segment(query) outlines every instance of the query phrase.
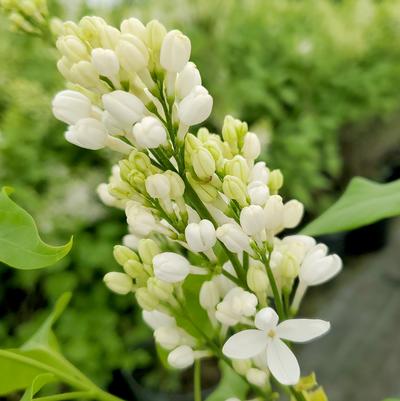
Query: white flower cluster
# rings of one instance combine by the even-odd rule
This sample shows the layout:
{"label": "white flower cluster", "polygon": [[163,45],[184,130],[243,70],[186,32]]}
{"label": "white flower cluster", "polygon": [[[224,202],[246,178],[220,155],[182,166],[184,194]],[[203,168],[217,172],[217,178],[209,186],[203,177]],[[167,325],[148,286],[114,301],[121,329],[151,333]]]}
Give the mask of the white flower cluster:
{"label": "white flower cluster", "polygon": [[114,250],[114,255],[124,272],[110,272],[103,278],[108,287],[118,294],[134,293],[145,320],[154,331],[155,341],[169,352],[168,363],[175,368],[187,368],[197,359],[213,356],[230,358],[233,368],[261,391],[270,392],[270,374],[283,385],[294,385],[300,380],[300,369],[296,359],[286,342],[304,342],[324,334],[329,328],[329,322],[309,319],[294,319],[308,286],[321,284],[337,274],[342,266],[339,256],[328,254],[327,247],[304,235],[281,236],[282,230],[295,228],[303,216],[303,205],[296,200],[284,201],[279,194],[284,178],[279,170],[269,170],[264,162],[255,162],[262,150],[256,134],[248,131],[247,124],[227,115],[220,133],[210,133],[205,127],[195,130],[191,127],[207,120],[212,108],[212,98],[201,84],[200,73],[190,59],[191,45],[189,39],[177,30],[168,31],[156,20],[144,25],[134,17],[123,21],[119,30],[97,17],[85,17],[77,24],[68,21],[63,27],[64,35],[58,39],[57,46],[62,56],[57,66],[68,82],[69,89],[57,94],[53,102],[53,115],[70,126],[65,136],[68,141],[78,146],[95,150],[107,147],[123,154],[108,183],[99,185],[98,193],[105,204],[125,209],[129,233]]}

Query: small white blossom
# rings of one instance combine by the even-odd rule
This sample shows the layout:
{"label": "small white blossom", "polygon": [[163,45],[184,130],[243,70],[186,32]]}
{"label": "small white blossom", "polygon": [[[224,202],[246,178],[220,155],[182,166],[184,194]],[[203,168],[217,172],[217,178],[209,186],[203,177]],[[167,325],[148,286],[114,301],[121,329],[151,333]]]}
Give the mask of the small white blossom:
{"label": "small white blossom", "polygon": [[97,48],[92,50],[91,56],[93,65],[96,69],[99,74],[112,79],[118,74],[120,66],[119,65],[119,61],[117,56],[113,50],[107,49]]}
{"label": "small white blossom", "polygon": [[67,141],[71,143],[80,147],[92,150],[97,150],[101,149],[105,147],[107,143],[108,135],[107,131],[104,125],[99,121],[93,118],[84,118],[79,120],[77,124],[69,127],[68,131],[64,134]]}
{"label": "small white blossom", "polygon": [[252,169],[250,173],[249,180],[251,182],[256,181],[260,181],[267,185],[268,182],[270,173],[268,168],[266,167],[265,162],[260,161],[255,164]]}
{"label": "small white blossom", "polygon": [[143,311],[142,313],[143,319],[149,327],[153,329],[154,330],[158,329],[160,327],[171,327],[176,326],[176,322],[174,318],[162,312],[155,310],[151,311]]}
{"label": "small white blossom", "polygon": [[265,229],[265,220],[266,220],[264,211],[262,207],[257,205],[251,205],[243,208],[240,214],[240,224],[244,232],[248,235],[254,235],[259,233]]}
{"label": "small white blossom", "polygon": [[269,197],[269,189],[267,185],[261,181],[253,181],[248,185],[247,190],[248,194],[250,198],[250,202],[254,205],[265,206],[266,203]]}
{"label": "small white blossom", "polygon": [[194,352],[192,348],[186,345],[181,345],[170,352],[167,359],[170,366],[177,369],[184,369],[194,364],[195,357]]}
{"label": "small white blossom", "polygon": [[218,228],[216,232],[217,237],[231,252],[238,253],[245,251],[250,251],[250,247],[249,238],[241,228],[238,224],[228,223]]}
{"label": "small white blossom", "polygon": [[116,272],[110,272],[105,275],[103,280],[109,289],[114,292],[121,295],[125,295],[133,290],[133,283],[132,278],[128,275],[124,273]]}
{"label": "small white blossom", "polygon": [[201,85],[202,82],[200,74],[195,64],[191,62],[188,62],[182,71],[178,75],[176,79],[175,87],[177,98],[181,99],[187,96],[192,90],[196,86]]}
{"label": "small white blossom", "polygon": [[192,90],[178,105],[178,114],[179,118],[182,122],[188,126],[199,124],[208,118],[212,110],[213,100],[206,89],[203,86],[197,85]]}
{"label": "small white blossom", "polygon": [[55,117],[59,120],[71,125],[75,124],[81,119],[85,118],[90,117],[92,108],[91,103],[88,97],[79,92],[71,90],[65,90],[58,93],[54,98],[52,102],[52,110]]}
{"label": "small white blossom", "polygon": [[216,241],[216,231],[212,223],[208,220],[204,219],[197,223],[192,223],[188,224],[185,230],[185,238],[189,249],[194,252],[202,252],[206,251],[210,249],[215,245]]}
{"label": "small white blossom", "polygon": [[249,132],[245,135],[244,139],[244,143],[241,152],[244,157],[248,160],[254,160],[260,155],[261,149],[261,145],[258,137],[255,133]]}
{"label": "small white blossom", "polygon": [[133,136],[139,149],[151,149],[156,148],[167,143],[167,133],[165,128],[157,118],[150,116],[145,117],[139,122],[135,124],[132,130]]}
{"label": "small white blossom", "polygon": [[330,327],[330,323],[322,320],[314,319],[290,319],[278,324],[278,317],[275,311],[271,308],[267,307],[259,311],[255,317],[255,323],[256,329],[245,330],[235,334],[227,340],[223,348],[223,352],[227,357],[237,359],[246,359],[254,357],[260,354],[264,354],[267,361],[268,368],[277,381],[285,385],[294,385],[300,380],[300,369],[296,358],[291,350],[282,340],[286,340],[300,343],[312,340],[326,333]]}
{"label": "small white blossom", "polygon": [[191,51],[191,43],[188,37],[183,34],[178,30],[172,30],[165,36],[161,47],[160,58],[160,62],[163,68],[172,73],[177,73],[181,71],[185,66],[189,60]]}
{"label": "small white blossom", "polygon": [[191,266],[189,262],[186,258],[181,255],[171,252],[165,252],[155,256],[153,259],[153,263],[154,273],[157,278],[166,282],[172,283],[181,282],[189,275]]}

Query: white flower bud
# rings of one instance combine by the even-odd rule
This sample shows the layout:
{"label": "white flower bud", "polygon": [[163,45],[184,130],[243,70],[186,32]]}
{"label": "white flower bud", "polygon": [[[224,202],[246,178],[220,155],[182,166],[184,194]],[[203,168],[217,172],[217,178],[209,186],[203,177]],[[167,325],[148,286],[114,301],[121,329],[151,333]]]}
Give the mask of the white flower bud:
{"label": "white flower bud", "polygon": [[156,255],[161,252],[160,251],[159,247],[155,241],[151,239],[147,238],[148,239],[141,239],[138,244],[138,249],[139,255],[143,263],[150,265],[152,264],[152,261],[155,255]]}
{"label": "white flower bud", "polygon": [[75,124],[81,119],[89,117],[91,113],[91,104],[90,100],[86,96],[79,92],[71,90],[65,90],[58,93],[54,98],[52,102],[52,110],[55,117],[59,120],[71,125]]}
{"label": "white flower bud", "polygon": [[139,305],[143,310],[147,311],[151,311],[155,310],[158,306],[159,304],[159,300],[151,294],[147,288],[143,287],[136,290],[135,295],[137,301]]}
{"label": "white flower bud", "polygon": [[169,180],[165,175],[161,174],[155,174],[146,178],[145,185],[148,193],[150,197],[154,198],[161,199],[169,198],[170,188],[170,184]]}
{"label": "white flower bud", "polygon": [[88,59],[88,53],[85,45],[80,39],[75,36],[71,35],[62,36],[57,39],[56,46],[60,53],[68,59],[73,62],[77,62]]}
{"label": "white flower bud", "polygon": [[135,250],[138,248],[139,238],[133,234],[128,234],[124,236],[123,235],[122,241],[123,245]]}
{"label": "white flower bud", "polygon": [[191,347],[185,345],[181,345],[171,352],[169,354],[167,359],[170,366],[177,369],[184,369],[194,364],[194,353]]}
{"label": "white flower bud", "polygon": [[249,178],[250,182],[256,181],[260,181],[267,185],[268,182],[270,173],[268,168],[266,167],[265,162],[257,162],[253,167],[250,173],[250,174]]}
{"label": "white flower bud", "polygon": [[118,74],[119,70],[119,61],[117,56],[114,51],[108,49],[96,48],[92,50],[91,56],[93,65],[99,74],[99,75],[104,76],[109,78],[114,77]]}
{"label": "white flower bud", "polygon": [[258,369],[254,368],[250,368],[247,372],[246,374],[246,378],[248,382],[256,386],[261,387],[265,386],[268,380],[268,375],[265,371]]}
{"label": "white flower bud", "polygon": [[204,180],[209,180],[215,172],[216,167],[214,159],[209,151],[206,148],[202,147],[194,150],[191,157],[192,165],[195,173],[199,179]]}
{"label": "white flower bud", "polygon": [[225,175],[222,188],[225,195],[230,199],[236,200],[241,206],[245,206],[247,203],[247,193],[245,185],[242,180],[235,176]]}
{"label": "white flower bud", "polygon": [[175,326],[161,326],[154,331],[154,337],[156,342],[161,345],[164,349],[171,350],[175,348],[181,344],[182,336],[181,329]]}
{"label": "white flower bud", "polygon": [[248,185],[247,189],[248,195],[249,195],[251,204],[263,206],[265,206],[266,203],[269,197],[269,189],[267,185],[260,181],[253,181]]}
{"label": "white flower bud", "polygon": [[76,83],[88,89],[97,88],[102,82],[100,81],[98,73],[94,66],[88,61],[80,61],[71,67],[70,74],[71,79],[73,83]]}
{"label": "white flower bud", "polygon": [[142,41],[138,38],[130,34],[123,34],[120,40],[117,45],[116,49],[116,53],[118,57],[122,67],[128,72],[137,72],[142,70],[148,65],[149,57],[148,51],[146,47]]}
{"label": "white flower bud", "polygon": [[170,198],[173,199],[178,199],[182,197],[184,193],[185,189],[185,185],[183,180],[182,179],[177,173],[167,170],[164,174],[169,180],[170,184]]}
{"label": "white flower bud", "polygon": [[284,205],[283,214],[283,223],[286,229],[287,228],[293,228],[297,226],[300,222],[302,218],[304,212],[304,208],[303,204],[296,200],[291,200]]}
{"label": "white flower bud", "polygon": [[110,114],[123,128],[127,129],[131,129],[132,125],[138,121],[142,118],[145,110],[145,106],[144,105],[139,98],[132,94],[121,90],[117,90],[102,96],[102,99],[104,107]]}
{"label": "white flower bud", "polygon": [[118,264],[122,265],[123,267],[126,263],[126,262],[130,260],[134,260],[139,261],[137,254],[129,248],[121,245],[115,245],[113,251],[113,255]]}
{"label": "white flower bud", "polygon": [[117,206],[118,202],[118,201],[115,197],[111,195],[108,189],[108,184],[104,183],[100,183],[102,184],[99,184],[96,190],[97,193],[102,203],[108,206],[115,207]]}
{"label": "white flower bud", "polygon": [[210,249],[215,245],[216,241],[216,232],[214,227],[212,223],[208,220],[204,219],[197,223],[192,223],[188,224],[185,230],[185,235],[186,241],[190,250],[194,252],[202,252],[206,251]]}
{"label": "white flower bud", "polygon": [[243,146],[241,150],[242,155],[248,160],[254,160],[260,155],[261,149],[261,145],[258,137],[255,133],[249,132],[245,135],[244,139],[244,143]]}
{"label": "white flower bud", "polygon": [[133,283],[132,278],[128,275],[124,273],[116,272],[110,272],[105,275],[103,279],[108,288],[112,291],[118,294],[123,295],[127,294],[133,290]]}
{"label": "white flower bud", "polygon": [[268,185],[272,193],[277,193],[279,189],[283,186],[283,182],[284,180],[282,172],[278,169],[274,169],[270,174],[269,180],[268,181]]}
{"label": "white flower bud", "polygon": [[102,26],[101,26],[98,32],[99,35],[100,45],[99,47],[111,49],[115,48],[118,42],[121,35],[120,31],[116,28],[107,24],[106,24]]}
{"label": "white flower bud", "polygon": [[196,86],[201,85],[202,82],[200,74],[195,64],[191,62],[188,62],[182,71],[177,75],[175,87],[177,98],[182,99],[188,95],[192,90]]}
{"label": "white flower bud", "polygon": [[239,155],[236,155],[235,157],[230,160],[226,161],[225,166],[225,171],[227,175],[235,176],[236,177],[240,179],[243,183],[247,183],[248,176],[249,174],[249,169],[248,164],[245,158]]}
{"label": "white flower bud", "polygon": [[227,223],[218,228],[216,232],[217,238],[227,247],[230,252],[239,253],[245,251],[250,251],[249,240],[248,236],[244,232],[238,224]]}
{"label": "white flower bud", "polygon": [[161,280],[171,283],[180,282],[184,280],[189,274],[190,270],[190,264],[188,260],[184,257],[178,254],[171,252],[165,252],[155,256],[153,259],[153,267],[155,276]]}
{"label": "white flower bud", "polygon": [[268,200],[264,209],[266,218],[266,230],[272,231],[281,230],[283,226],[283,213],[284,209],[282,199],[279,195],[272,195]]}
{"label": "white flower bud", "polygon": [[207,310],[211,310],[215,308],[218,303],[220,299],[219,292],[217,284],[213,281],[205,281],[202,285],[200,290],[199,297],[199,302],[203,309]]}
{"label": "white flower bud", "polygon": [[177,30],[173,30],[168,32],[164,38],[162,43],[160,55],[160,60],[161,66],[170,72],[177,73],[181,71],[185,66],[189,60],[191,51],[191,43],[189,38]]}
{"label": "white flower bud", "polygon": [[243,208],[240,214],[240,224],[244,232],[248,235],[254,235],[259,233],[265,229],[265,215],[264,211],[262,207],[257,205],[251,205]]}
{"label": "white flower bud", "polygon": [[126,210],[127,221],[132,232],[140,237],[144,237],[149,235],[156,227],[156,221],[152,213],[145,208],[134,203],[127,205]]}
{"label": "white flower bud", "polygon": [[149,327],[155,330],[160,327],[172,327],[176,325],[175,319],[173,317],[166,314],[162,312],[155,310],[151,311],[143,311],[142,313],[143,319]]}
{"label": "white flower bud", "polygon": [[233,359],[232,362],[232,366],[237,373],[244,376],[248,370],[252,367],[252,363],[250,359],[242,359],[244,360]]}
{"label": "white flower bud", "polygon": [[139,149],[151,149],[156,148],[167,143],[167,133],[164,126],[162,124],[157,118],[151,116],[147,116],[133,126],[132,132],[135,140]]}
{"label": "white flower bud", "polygon": [[150,293],[161,301],[163,302],[167,302],[171,300],[171,297],[173,300],[173,294],[174,288],[172,284],[164,281],[162,281],[155,277],[150,277],[147,282],[147,287]]}
{"label": "white flower bud", "polygon": [[152,49],[153,54],[158,54],[162,45],[164,37],[166,36],[166,28],[157,20],[151,20],[146,26],[146,38],[145,42],[146,42],[148,48]]}
{"label": "white flower bud", "polygon": [[101,118],[103,123],[107,129],[110,135],[116,135],[121,134],[121,131],[123,131],[123,128],[114,117],[113,117],[106,111],[105,110],[102,114],[102,118]]}
{"label": "white flower bud", "polygon": [[269,282],[267,274],[264,267],[258,264],[251,264],[247,272],[247,276],[246,279],[248,286],[251,290],[257,294],[262,294],[266,292],[269,286]]}
{"label": "white flower bud", "polygon": [[131,18],[123,20],[121,23],[120,28],[122,34],[129,34],[134,35],[140,38],[142,41],[145,40],[146,34],[146,29],[144,25],[139,19],[131,17]]}
{"label": "white flower bud", "polygon": [[197,85],[192,90],[178,105],[178,115],[180,120],[185,124],[189,126],[199,124],[208,118],[212,110],[213,100],[206,89],[203,86]]}
{"label": "white flower bud", "polygon": [[103,124],[97,120],[92,118],[83,118],[75,125],[70,127],[68,131],[64,134],[67,141],[73,144],[87,149],[96,150],[103,148],[106,146],[108,136],[107,131]]}

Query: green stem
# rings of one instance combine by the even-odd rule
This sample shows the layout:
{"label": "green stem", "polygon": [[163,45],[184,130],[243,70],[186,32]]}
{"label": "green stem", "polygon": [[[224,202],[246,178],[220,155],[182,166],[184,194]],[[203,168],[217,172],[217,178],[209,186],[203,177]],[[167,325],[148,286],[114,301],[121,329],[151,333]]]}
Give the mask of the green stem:
{"label": "green stem", "polygon": [[194,401],[202,401],[201,392],[201,361],[202,360],[198,359],[194,361]]}
{"label": "green stem", "polygon": [[60,394],[50,396],[46,396],[32,399],[35,401],[56,401],[67,400],[88,399],[93,399],[95,398],[93,392],[83,391],[81,392],[71,392]]}
{"label": "green stem", "polygon": [[283,305],[281,297],[271,268],[268,261],[263,252],[262,257],[263,263],[265,264],[266,270],[268,277],[272,290],[274,298],[274,300],[277,310],[280,321],[285,320],[285,314]]}
{"label": "green stem", "polygon": [[302,393],[303,392],[299,392],[293,387],[289,387],[291,393],[295,398],[298,401],[306,401],[306,399]]}

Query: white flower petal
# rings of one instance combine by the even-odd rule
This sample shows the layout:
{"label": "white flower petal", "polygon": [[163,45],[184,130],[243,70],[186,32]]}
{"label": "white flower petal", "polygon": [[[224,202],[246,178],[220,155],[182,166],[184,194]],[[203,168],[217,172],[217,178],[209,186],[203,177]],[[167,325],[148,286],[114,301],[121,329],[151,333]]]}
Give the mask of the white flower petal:
{"label": "white flower petal", "polygon": [[300,343],[309,341],[325,334],[330,328],[330,323],[326,321],[317,319],[291,319],[280,323],[276,329],[276,331],[279,337],[287,340]]}
{"label": "white flower petal", "polygon": [[272,308],[268,307],[262,309],[256,314],[255,319],[255,326],[259,329],[264,331],[268,331],[275,328],[278,323],[279,319],[278,315],[276,313]]}
{"label": "white flower petal", "polygon": [[294,385],[300,380],[300,370],[298,362],[295,356],[288,346],[276,336],[269,344],[267,348],[267,362],[269,370],[276,380],[285,385]]}
{"label": "white flower petal", "polygon": [[237,359],[244,359],[251,358],[261,353],[266,348],[268,339],[266,335],[263,331],[252,329],[242,331],[230,337],[224,345],[222,350],[225,355],[230,358]]}
{"label": "white flower petal", "polygon": [[320,259],[314,263],[309,265],[309,264],[303,266],[300,271],[300,278],[310,286],[320,285],[330,280],[340,272],[342,268],[342,262],[339,256],[335,255],[329,255],[331,256],[326,256]]}

